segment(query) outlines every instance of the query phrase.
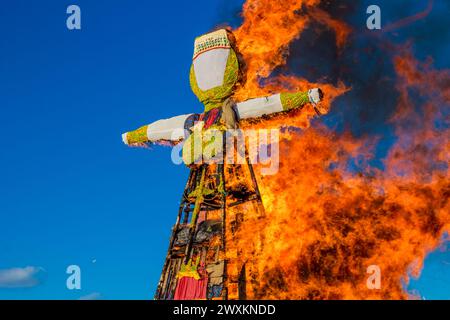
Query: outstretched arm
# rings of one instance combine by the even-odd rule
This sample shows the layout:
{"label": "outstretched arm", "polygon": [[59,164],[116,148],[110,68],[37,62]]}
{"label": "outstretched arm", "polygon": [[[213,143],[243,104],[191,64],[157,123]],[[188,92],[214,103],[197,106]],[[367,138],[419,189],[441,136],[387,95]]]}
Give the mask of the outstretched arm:
{"label": "outstretched arm", "polygon": [[323,99],[323,92],[319,89],[312,89],[308,91],[296,93],[282,93],[267,97],[253,99],[237,104],[237,112],[240,119],[258,118],[263,116],[290,110],[302,107],[308,103],[312,103],[314,105],[318,104]]}
{"label": "outstretched arm", "polygon": [[161,144],[169,143],[170,144],[175,144],[184,139],[184,130],[186,121],[193,115],[183,115],[168,119],[157,121],[149,125],[144,126],[134,131],[129,132],[122,134],[122,139],[125,144],[133,146],[141,146],[148,143]]}

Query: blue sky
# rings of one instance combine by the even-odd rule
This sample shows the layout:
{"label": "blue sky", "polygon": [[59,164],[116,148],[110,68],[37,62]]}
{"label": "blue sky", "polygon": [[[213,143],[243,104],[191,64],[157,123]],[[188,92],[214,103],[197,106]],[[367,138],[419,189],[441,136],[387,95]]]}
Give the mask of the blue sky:
{"label": "blue sky", "polygon": [[[149,299],[153,296],[166,252],[171,227],[175,221],[179,201],[188,172],[185,167],[172,165],[169,149],[156,147],[152,150],[129,149],[122,144],[121,133],[158,119],[189,112],[199,112],[203,109],[189,89],[188,71],[191,63],[193,38],[224,22],[237,25],[241,1],[161,1],[77,0],[72,2],[43,0],[35,1],[14,0],[0,5],[0,123],[2,134],[0,164],[0,270],[28,266],[39,267],[40,284],[26,288],[0,288],[0,299],[75,299],[89,295],[109,299]],[[450,298],[450,254],[439,252],[429,256],[422,278],[411,285],[428,298]],[[71,4],[80,5],[82,12],[82,31],[69,31],[66,27],[66,7]],[[82,272],[82,290],[66,290],[66,267],[72,264],[80,265]],[[448,67],[442,58],[436,53],[437,65]]]}

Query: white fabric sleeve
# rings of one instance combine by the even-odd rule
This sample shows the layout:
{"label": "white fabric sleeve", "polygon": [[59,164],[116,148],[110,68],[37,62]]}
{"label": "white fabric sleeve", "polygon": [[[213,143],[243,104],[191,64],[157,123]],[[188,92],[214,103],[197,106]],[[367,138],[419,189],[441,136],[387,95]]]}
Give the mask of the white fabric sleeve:
{"label": "white fabric sleeve", "polygon": [[172,141],[176,141],[184,139],[184,130],[185,122],[192,114],[187,115],[183,115],[164,120],[160,120],[153,123],[148,126],[147,131],[147,136],[149,141],[154,142],[161,140]]}
{"label": "white fabric sleeve", "polygon": [[281,101],[280,94],[277,94],[272,96],[253,99],[242,102],[236,105],[237,112],[239,119],[257,118],[262,116],[280,112],[284,111]]}

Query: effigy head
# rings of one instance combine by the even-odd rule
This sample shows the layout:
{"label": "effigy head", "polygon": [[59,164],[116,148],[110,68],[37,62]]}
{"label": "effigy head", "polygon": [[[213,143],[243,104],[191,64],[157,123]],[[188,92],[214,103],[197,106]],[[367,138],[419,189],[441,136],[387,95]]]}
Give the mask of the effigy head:
{"label": "effigy head", "polygon": [[223,102],[233,94],[236,86],[242,79],[242,59],[240,59],[234,36],[231,31],[225,29],[221,29],[199,37],[195,40],[193,62],[190,71],[190,81],[191,87],[194,93],[205,106],[206,112],[216,107],[220,107]]}

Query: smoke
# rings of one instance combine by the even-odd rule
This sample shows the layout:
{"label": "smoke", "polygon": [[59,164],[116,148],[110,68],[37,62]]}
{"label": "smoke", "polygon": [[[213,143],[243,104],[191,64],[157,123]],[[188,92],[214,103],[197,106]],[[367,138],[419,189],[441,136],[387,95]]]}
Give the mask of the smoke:
{"label": "smoke", "polygon": [[[432,47],[434,53],[449,51],[448,41],[443,40],[449,38],[445,10],[433,9],[432,18],[428,19],[426,24],[417,19],[411,20],[409,25],[393,28],[398,20],[403,21],[403,17],[424,9],[417,2],[412,6],[409,2],[402,5],[409,10],[398,10],[397,17],[385,22],[389,26],[389,30],[370,31],[365,28],[367,2],[363,1],[323,1],[318,7],[334,18],[347,23],[353,31],[343,48],[337,48],[335,32],[314,19],[314,12],[310,13],[313,18],[309,26],[302,34],[299,40],[292,43],[287,65],[277,70],[275,74],[287,72],[303,77],[312,82],[330,82],[336,84],[341,80],[352,89],[347,94],[336,102],[332,113],[324,119],[319,119],[340,130],[349,129],[355,136],[380,134],[389,136],[393,131],[388,121],[395,111],[400,94],[396,85],[398,78],[394,63],[396,57],[408,51],[415,56],[426,60],[426,54]],[[387,2],[381,5],[383,19],[393,15],[391,10],[401,7]],[[422,6],[427,5],[426,1],[422,1]],[[385,143],[391,142],[386,139]]]}

